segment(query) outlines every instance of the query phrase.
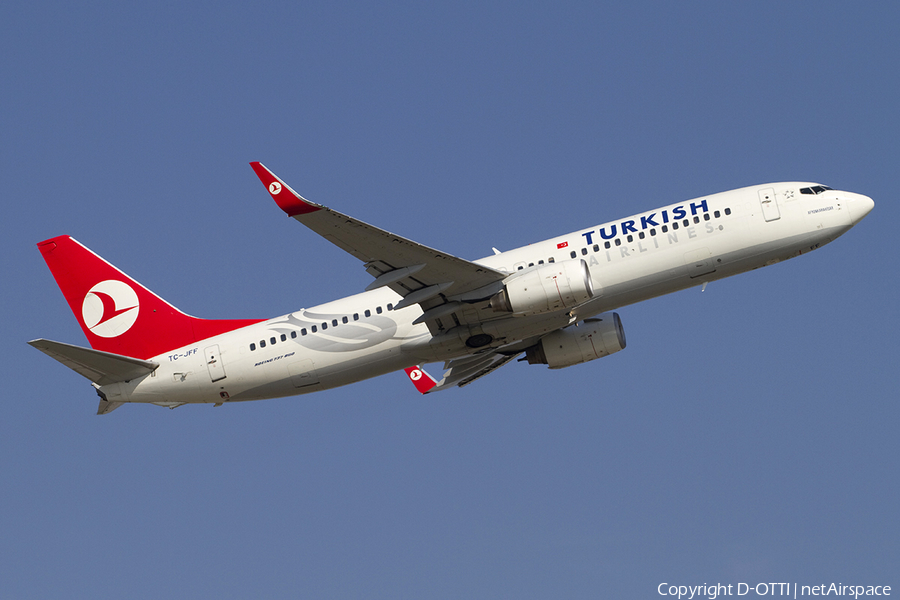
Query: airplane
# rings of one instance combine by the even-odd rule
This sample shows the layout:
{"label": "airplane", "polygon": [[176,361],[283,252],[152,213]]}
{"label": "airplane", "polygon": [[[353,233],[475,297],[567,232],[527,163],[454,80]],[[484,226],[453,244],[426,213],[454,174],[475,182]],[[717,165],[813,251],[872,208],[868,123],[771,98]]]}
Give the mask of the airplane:
{"label": "airplane", "polygon": [[[875,207],[872,198],[810,182],[771,183],[728,191],[670,205],[573,232],[471,261],[420,244],[303,198],[261,163],[250,165],[280,210],[359,260],[374,280],[360,293],[270,319],[206,320],[185,314],[67,235],[36,244],[89,342],[90,348],[43,339],[27,342],[90,380],[100,398],[98,414],[106,414],[126,403],[145,403],[172,408],[187,404],[221,404],[305,394],[349,384],[403,369],[418,391],[425,394],[469,384],[516,359],[558,370],[620,352],[627,345],[622,322],[615,310],[631,304],[773,264],[815,250],[844,234]],[[444,361],[444,374],[438,380],[422,369],[421,364]]]}

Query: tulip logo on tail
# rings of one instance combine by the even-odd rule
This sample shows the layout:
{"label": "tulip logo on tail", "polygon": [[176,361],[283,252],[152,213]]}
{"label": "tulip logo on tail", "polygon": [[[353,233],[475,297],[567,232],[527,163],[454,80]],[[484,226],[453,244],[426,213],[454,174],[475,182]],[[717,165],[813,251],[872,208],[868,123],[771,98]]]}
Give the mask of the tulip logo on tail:
{"label": "tulip logo on tail", "polygon": [[96,335],[106,338],[116,337],[128,331],[136,321],[139,313],[139,302],[137,294],[130,286],[123,282],[115,280],[106,280],[93,286],[86,295],[83,302],[82,311],[83,320],[87,328]]}

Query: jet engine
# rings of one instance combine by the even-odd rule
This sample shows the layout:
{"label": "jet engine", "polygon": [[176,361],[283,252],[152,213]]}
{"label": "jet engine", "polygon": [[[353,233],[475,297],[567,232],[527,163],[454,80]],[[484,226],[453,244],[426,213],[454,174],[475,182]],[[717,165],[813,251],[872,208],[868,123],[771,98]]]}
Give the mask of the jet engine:
{"label": "jet engine", "polygon": [[507,279],[503,289],[490,298],[490,306],[497,312],[509,312],[519,315],[529,315],[550,312],[580,305],[593,297],[593,288],[589,271],[585,260],[572,260],[559,263],[552,263],[541,265],[534,269]]}
{"label": "jet engine", "polygon": [[587,319],[579,324],[555,331],[542,338],[539,343],[526,350],[526,358],[529,364],[546,364],[552,369],[558,369],[590,361],[625,349],[626,341],[621,321],[617,313],[604,313],[593,318]]}

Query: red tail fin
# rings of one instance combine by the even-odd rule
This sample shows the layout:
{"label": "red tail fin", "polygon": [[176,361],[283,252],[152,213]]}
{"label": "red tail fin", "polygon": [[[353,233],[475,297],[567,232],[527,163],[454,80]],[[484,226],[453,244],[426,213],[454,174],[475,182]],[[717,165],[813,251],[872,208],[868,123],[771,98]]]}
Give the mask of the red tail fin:
{"label": "red tail fin", "polygon": [[147,359],[206,338],[255,323],[260,320],[207,320],[194,318],[180,311],[138,283],[69,236],[61,236],[38,243],[40,251],[90,343],[94,349],[142,359]]}

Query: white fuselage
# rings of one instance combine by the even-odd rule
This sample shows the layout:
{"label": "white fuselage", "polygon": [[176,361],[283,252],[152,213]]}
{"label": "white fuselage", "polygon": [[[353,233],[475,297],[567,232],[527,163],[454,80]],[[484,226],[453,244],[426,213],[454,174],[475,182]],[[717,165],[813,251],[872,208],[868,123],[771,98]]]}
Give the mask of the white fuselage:
{"label": "white fuselage", "polygon": [[[534,316],[507,316],[481,324],[480,329],[505,343],[539,336],[585,318],[640,301],[785,260],[820,247],[846,232],[872,208],[871,200],[858,194],[829,190],[815,194],[799,192],[816,184],[780,183],[749,187],[691,200],[575,232],[474,261],[512,275],[549,262],[582,259],[588,264],[595,297],[575,309]],[[149,402],[166,406],[251,400],[301,394],[344,385],[425,362],[454,359],[476,352],[463,343],[470,331],[451,331],[435,337],[425,324],[412,324],[423,313],[418,305],[392,310],[401,297],[385,287],[278,317],[198,342],[152,358],[160,365],[152,374],[133,381],[104,386],[100,389],[110,401]]]}

